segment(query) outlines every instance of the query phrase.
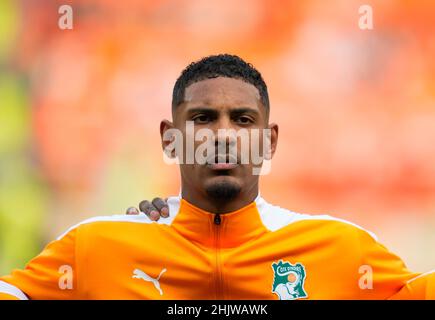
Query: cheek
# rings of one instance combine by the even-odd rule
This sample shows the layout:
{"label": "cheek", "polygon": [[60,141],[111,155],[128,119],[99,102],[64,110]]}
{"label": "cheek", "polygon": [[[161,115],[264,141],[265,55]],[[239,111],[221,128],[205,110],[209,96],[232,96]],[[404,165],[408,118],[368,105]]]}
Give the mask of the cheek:
{"label": "cheek", "polygon": [[269,133],[263,128],[255,128],[250,130],[248,136],[241,138],[239,137],[237,142],[238,144],[238,151],[241,157],[243,155],[249,160],[249,164],[253,164],[255,165],[261,163],[261,159],[257,159],[260,157],[263,158],[270,148],[270,140]]}
{"label": "cheek", "polygon": [[180,167],[186,178],[187,178],[190,180],[196,179],[200,170],[200,169],[198,166],[194,165],[190,165],[184,164],[186,165],[181,165]]}

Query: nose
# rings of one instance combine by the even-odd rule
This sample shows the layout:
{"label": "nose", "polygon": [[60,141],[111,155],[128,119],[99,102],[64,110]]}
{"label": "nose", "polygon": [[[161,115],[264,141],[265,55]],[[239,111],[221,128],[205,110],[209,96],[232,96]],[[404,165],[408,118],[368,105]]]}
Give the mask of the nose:
{"label": "nose", "polygon": [[213,134],[215,148],[217,148],[221,145],[230,146],[234,146],[237,142],[237,135],[235,129],[229,116],[226,115],[219,117],[219,121],[216,121],[213,129],[214,135]]}
{"label": "nose", "polygon": [[223,148],[231,147],[235,146],[237,143],[237,134],[234,128],[219,128],[214,132],[213,139],[214,144],[217,150],[220,147],[225,147]]}

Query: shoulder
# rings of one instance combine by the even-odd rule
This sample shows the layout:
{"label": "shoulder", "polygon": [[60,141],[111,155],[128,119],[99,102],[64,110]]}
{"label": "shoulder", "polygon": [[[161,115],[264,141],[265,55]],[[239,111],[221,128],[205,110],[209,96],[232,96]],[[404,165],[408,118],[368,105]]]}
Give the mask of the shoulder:
{"label": "shoulder", "polygon": [[327,227],[335,233],[339,234],[343,233],[347,234],[351,233],[358,237],[362,236],[363,237],[367,236],[371,238],[376,242],[378,241],[377,236],[372,232],[352,222],[325,214],[317,215],[303,213],[299,213],[268,203],[262,198],[257,198],[256,200],[257,208],[264,226],[271,231],[276,231],[289,226],[294,226],[297,224],[302,224],[309,225],[315,228]]}
{"label": "shoulder", "polygon": [[179,208],[180,204],[180,197],[169,197],[167,202],[169,207],[170,214],[168,218],[160,219],[156,222],[149,219],[147,215],[141,213],[137,215],[120,215],[98,216],[93,217],[82,221],[72,226],[59,236],[58,236],[56,240],[62,240],[65,236],[74,234],[77,230],[86,229],[91,229],[95,231],[100,228],[103,228],[109,224],[115,224],[117,227],[123,224],[128,224],[163,225],[171,225],[175,217],[178,213]]}
{"label": "shoulder", "polygon": [[59,236],[58,236],[56,240],[61,240],[66,236],[75,232],[79,232],[85,229],[90,230],[96,231],[99,229],[104,229],[114,225],[117,228],[127,224],[152,225],[166,224],[163,222],[158,222],[150,220],[145,214],[140,214],[138,215],[122,215],[100,216],[93,217],[82,221],[72,226]]}

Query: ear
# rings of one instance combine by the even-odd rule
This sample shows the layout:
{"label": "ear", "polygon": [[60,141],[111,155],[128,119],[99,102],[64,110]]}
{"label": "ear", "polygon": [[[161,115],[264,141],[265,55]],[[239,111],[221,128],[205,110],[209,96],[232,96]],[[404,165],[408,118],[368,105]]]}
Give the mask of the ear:
{"label": "ear", "polygon": [[169,144],[170,144],[174,141],[176,137],[172,135],[170,140],[166,139],[168,134],[165,135],[166,132],[171,129],[174,129],[174,127],[173,123],[168,120],[164,119],[166,120],[162,120],[160,124],[160,131],[162,147],[163,151],[165,151]]}
{"label": "ear", "polygon": [[279,128],[278,124],[274,123],[270,123],[268,127],[270,129],[271,135],[270,137],[271,141],[271,146],[270,144],[271,150],[270,158],[268,160],[272,159],[275,153],[277,147],[278,139]]}

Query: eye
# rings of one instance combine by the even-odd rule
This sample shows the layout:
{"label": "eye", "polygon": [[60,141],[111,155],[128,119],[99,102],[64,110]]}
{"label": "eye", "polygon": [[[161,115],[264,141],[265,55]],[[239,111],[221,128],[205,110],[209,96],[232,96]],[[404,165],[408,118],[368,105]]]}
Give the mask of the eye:
{"label": "eye", "polygon": [[195,116],[191,119],[196,123],[194,124],[205,124],[209,123],[211,119],[210,118],[208,115],[202,114],[200,114]]}
{"label": "eye", "polygon": [[254,121],[251,117],[247,116],[240,116],[235,119],[237,123],[244,125],[250,124],[254,122]]}

